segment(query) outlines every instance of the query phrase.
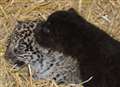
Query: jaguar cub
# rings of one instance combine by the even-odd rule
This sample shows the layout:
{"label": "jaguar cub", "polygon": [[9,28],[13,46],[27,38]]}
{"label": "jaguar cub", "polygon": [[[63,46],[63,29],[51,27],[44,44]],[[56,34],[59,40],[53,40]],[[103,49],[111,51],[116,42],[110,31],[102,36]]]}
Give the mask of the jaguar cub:
{"label": "jaguar cub", "polygon": [[[33,78],[36,79],[52,80],[53,79],[58,83],[72,83],[72,84],[81,82],[81,80],[86,82],[83,82],[84,87],[120,87],[120,42],[119,42],[111,37],[106,33],[94,25],[90,23],[83,18],[78,13],[71,9],[72,10],[64,11],[57,11],[51,14],[46,21],[35,21],[19,22],[17,23],[8,43],[8,46],[6,52],[6,58],[10,60],[13,64],[18,64],[16,65],[20,66],[24,64],[30,64],[33,72]],[[91,77],[93,77],[91,80],[87,78]]]}
{"label": "jaguar cub", "polygon": [[[16,64],[20,67],[21,65],[26,64],[30,64],[33,72],[33,78],[39,80],[39,79],[50,80],[54,80],[58,83],[80,83],[80,74],[78,62],[76,59],[74,59],[70,56],[65,55],[61,52],[53,50],[49,48],[46,48],[39,44],[37,40],[36,41],[35,33],[36,35],[35,30],[36,32],[39,27],[39,30],[42,30],[42,25],[45,23],[41,21],[25,21],[27,22],[18,21],[10,37],[8,45],[6,52],[6,58],[7,58],[12,62],[10,63]],[[44,28],[44,32],[49,32],[45,30]],[[39,37],[41,37],[41,34],[39,34]]]}

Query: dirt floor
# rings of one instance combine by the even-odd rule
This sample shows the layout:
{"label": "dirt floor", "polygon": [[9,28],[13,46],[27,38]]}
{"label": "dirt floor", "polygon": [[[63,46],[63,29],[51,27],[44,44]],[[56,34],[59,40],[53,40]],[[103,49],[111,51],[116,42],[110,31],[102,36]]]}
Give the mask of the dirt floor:
{"label": "dirt floor", "polygon": [[[99,27],[106,32],[115,39],[118,40],[120,40],[120,0],[0,0],[0,87],[69,87],[69,85],[65,86],[61,85],[59,86],[53,81],[32,81],[29,75],[28,76],[29,72],[28,67],[25,67],[19,70],[15,70],[11,68],[14,67],[8,63],[4,58],[4,54],[6,47],[7,38],[10,34],[12,31],[17,20],[30,20],[43,19],[47,19],[48,15],[57,10],[66,10],[72,7],[73,8],[82,16],[90,22],[94,24]],[[80,84],[79,84],[74,87],[80,87]]]}

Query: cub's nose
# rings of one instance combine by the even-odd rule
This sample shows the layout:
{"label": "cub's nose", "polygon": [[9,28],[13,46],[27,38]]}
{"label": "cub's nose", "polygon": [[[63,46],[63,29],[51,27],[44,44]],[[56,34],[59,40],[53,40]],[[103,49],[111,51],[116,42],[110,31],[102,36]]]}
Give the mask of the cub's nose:
{"label": "cub's nose", "polygon": [[6,48],[5,57],[7,60],[12,60],[12,62],[15,58],[15,56],[13,52],[12,53],[12,49],[8,48],[7,50]]}
{"label": "cub's nose", "polygon": [[8,49],[7,49],[5,53],[5,59],[10,62],[10,63],[14,65],[17,64],[17,66],[21,66],[25,64],[23,61],[21,61],[17,60],[17,58],[13,52]]}

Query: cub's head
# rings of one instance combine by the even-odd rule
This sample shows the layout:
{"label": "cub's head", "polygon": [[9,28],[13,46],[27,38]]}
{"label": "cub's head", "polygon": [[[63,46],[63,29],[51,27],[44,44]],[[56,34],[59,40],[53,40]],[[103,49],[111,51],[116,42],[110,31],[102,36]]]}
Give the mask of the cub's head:
{"label": "cub's head", "polygon": [[33,49],[35,43],[34,34],[34,30],[36,27],[38,22],[39,23],[41,22],[34,21],[30,22],[30,21],[26,22],[17,22],[17,23],[10,37],[9,38],[8,42],[8,46],[6,50],[5,57],[9,60],[14,64],[24,65],[22,64],[27,63],[30,61],[31,57],[30,57],[34,49],[34,47]]}

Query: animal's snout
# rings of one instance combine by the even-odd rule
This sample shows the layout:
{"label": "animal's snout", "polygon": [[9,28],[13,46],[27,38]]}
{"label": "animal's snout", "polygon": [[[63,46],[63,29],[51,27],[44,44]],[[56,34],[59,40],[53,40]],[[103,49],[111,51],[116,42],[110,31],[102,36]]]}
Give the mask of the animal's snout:
{"label": "animal's snout", "polygon": [[13,51],[12,53],[11,51],[7,49],[5,53],[5,57],[7,60],[12,59],[12,60],[16,57],[13,55]]}
{"label": "animal's snout", "polygon": [[11,62],[12,61],[13,63],[15,59],[16,59],[14,54],[12,50],[13,49],[8,48],[5,53],[5,58]]}
{"label": "animal's snout", "polygon": [[8,50],[5,52],[5,56],[6,60],[8,60],[10,63],[15,65],[16,64],[18,65],[16,66],[21,66],[25,64],[23,61],[21,61],[17,60],[17,59],[13,52],[12,52]]}

